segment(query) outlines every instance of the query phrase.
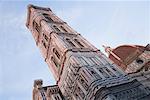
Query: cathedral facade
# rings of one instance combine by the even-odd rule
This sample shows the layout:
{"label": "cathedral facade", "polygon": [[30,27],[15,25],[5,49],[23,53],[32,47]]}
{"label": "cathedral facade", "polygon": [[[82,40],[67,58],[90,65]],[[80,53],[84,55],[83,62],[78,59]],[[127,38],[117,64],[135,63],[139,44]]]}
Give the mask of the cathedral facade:
{"label": "cathedral facade", "polygon": [[35,40],[36,44],[40,49],[41,53],[49,67],[56,81],[56,85],[50,86],[43,86],[43,80],[35,80],[33,90],[33,100],[150,100],[150,70],[149,72],[150,66],[150,46],[148,45],[145,47],[139,46],[135,46],[134,50],[128,51],[130,50],[124,48],[118,49],[119,47],[115,49],[111,49],[110,47],[104,47],[109,54],[109,58],[105,56],[102,52],[90,43],[79,33],[72,29],[69,25],[54,14],[50,8],[41,7],[30,5],[28,7],[27,21],[26,26],[31,32]]}

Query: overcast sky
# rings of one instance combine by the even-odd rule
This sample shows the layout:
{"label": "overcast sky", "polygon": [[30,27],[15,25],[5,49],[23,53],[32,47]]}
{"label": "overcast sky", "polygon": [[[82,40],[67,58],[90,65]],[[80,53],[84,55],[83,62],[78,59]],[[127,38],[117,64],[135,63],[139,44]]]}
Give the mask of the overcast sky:
{"label": "overcast sky", "polygon": [[89,41],[103,52],[102,44],[108,45],[114,48],[120,45],[127,44],[133,44],[144,45],[150,43],[150,2],[146,1],[122,2],[112,2],[108,1],[104,2],[103,1],[91,2],[68,2],[70,1],[62,2],[58,2],[60,1],[55,2],[50,0],[49,2],[34,2],[30,1],[30,2],[26,1],[22,2],[11,2],[9,1],[5,2],[2,0],[0,2],[0,46],[0,100],[32,100],[32,91],[33,81],[36,79],[43,79],[45,85],[55,84],[54,79],[48,67],[44,61],[39,50],[36,46],[30,31],[25,26],[27,14],[27,4],[34,4],[40,6],[46,7],[50,7],[53,11],[57,15],[62,19],[67,22],[70,26],[83,35]]}

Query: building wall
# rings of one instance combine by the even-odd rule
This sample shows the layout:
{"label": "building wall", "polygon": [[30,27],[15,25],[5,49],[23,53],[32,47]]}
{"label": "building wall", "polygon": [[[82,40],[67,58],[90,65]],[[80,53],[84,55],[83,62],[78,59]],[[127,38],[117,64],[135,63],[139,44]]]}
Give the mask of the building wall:
{"label": "building wall", "polygon": [[130,73],[142,71],[148,71],[150,67],[149,65],[148,68],[145,66],[143,65],[147,65],[145,64],[150,63],[150,51],[145,50],[142,54],[138,55],[133,61],[133,62],[128,65],[127,66],[127,70],[126,68],[125,72]]}

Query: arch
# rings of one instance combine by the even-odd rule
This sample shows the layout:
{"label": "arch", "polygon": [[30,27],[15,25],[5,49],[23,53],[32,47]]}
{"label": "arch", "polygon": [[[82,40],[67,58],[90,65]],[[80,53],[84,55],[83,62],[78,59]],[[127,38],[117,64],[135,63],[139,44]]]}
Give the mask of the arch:
{"label": "arch", "polygon": [[53,25],[53,27],[57,32],[61,32],[59,28],[55,25]]}
{"label": "arch", "polygon": [[66,40],[69,44],[70,46],[75,47],[76,47],[69,38],[66,38]]}
{"label": "arch", "polygon": [[33,23],[33,28],[36,29],[37,32],[40,33],[41,28],[34,20]]}
{"label": "arch", "polygon": [[69,32],[62,26],[59,27],[65,32]]}
{"label": "arch", "polygon": [[47,48],[46,44],[42,39],[42,43],[45,48]]}
{"label": "arch", "polygon": [[80,47],[84,47],[84,46],[78,39],[74,39],[74,40]]}
{"label": "arch", "polygon": [[53,56],[52,55],[51,60],[52,62],[53,60],[54,65],[58,68],[61,66],[59,64]]}
{"label": "arch", "polygon": [[48,40],[47,34],[46,36],[43,32],[43,37],[44,37],[47,42]]}
{"label": "arch", "polygon": [[108,73],[106,72],[105,72],[104,68],[98,68],[98,70],[105,78],[109,78],[110,77]]}
{"label": "arch", "polygon": [[53,53],[58,57],[56,58],[60,59],[60,54],[57,49],[56,51],[56,48],[53,48]]}
{"label": "arch", "polygon": [[50,22],[53,22],[53,19],[48,15],[50,14],[45,13],[41,14]]}

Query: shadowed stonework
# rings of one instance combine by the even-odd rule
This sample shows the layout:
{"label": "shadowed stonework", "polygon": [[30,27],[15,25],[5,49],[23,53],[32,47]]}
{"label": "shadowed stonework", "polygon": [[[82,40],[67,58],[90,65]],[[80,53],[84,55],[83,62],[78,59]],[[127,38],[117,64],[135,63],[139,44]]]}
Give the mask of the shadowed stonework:
{"label": "shadowed stonework", "polygon": [[34,84],[33,93],[33,100],[149,100],[150,96],[150,79],[149,81],[150,76],[149,71],[150,51],[150,46],[148,45],[145,47],[140,46],[136,46],[133,48],[129,46],[124,49],[114,50],[110,48],[106,47],[106,51],[110,54],[110,59],[106,57],[103,53],[91,44],[77,32],[71,28],[68,24],[55,15],[50,8],[39,7],[32,5],[28,5],[28,12],[27,21],[26,25],[31,32],[35,40],[36,44],[40,49],[43,56],[45,60],[53,74],[54,77],[57,82],[57,84],[53,86],[42,86],[43,83],[42,80],[35,80]]}

